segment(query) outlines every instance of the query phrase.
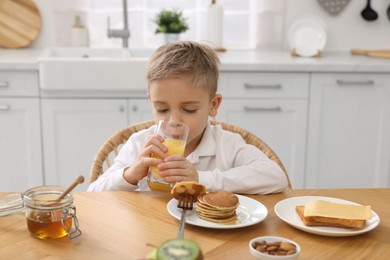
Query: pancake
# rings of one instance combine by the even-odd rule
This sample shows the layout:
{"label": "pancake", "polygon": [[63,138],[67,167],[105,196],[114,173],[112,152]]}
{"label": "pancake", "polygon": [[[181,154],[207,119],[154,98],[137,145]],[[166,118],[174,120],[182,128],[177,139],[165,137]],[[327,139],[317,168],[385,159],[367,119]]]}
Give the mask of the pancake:
{"label": "pancake", "polygon": [[228,209],[237,208],[239,202],[238,198],[234,193],[222,190],[218,190],[216,191],[211,191],[205,194],[203,197],[204,202],[212,207],[223,209]]}
{"label": "pancake", "polygon": [[181,194],[188,194],[192,196],[193,197],[193,201],[195,202],[199,196],[205,194],[206,190],[205,186],[197,182],[191,181],[184,181],[175,184],[171,191],[171,195],[176,199],[179,200]]}
{"label": "pancake", "polygon": [[237,223],[237,215],[232,216],[232,217],[221,219],[216,218],[214,217],[202,216],[198,215],[201,219],[212,222],[222,224],[229,225],[233,225]]}
{"label": "pancake", "polygon": [[209,221],[217,223],[226,224],[235,224],[237,221],[237,217],[236,210],[239,205],[239,201],[237,196],[233,193],[221,190],[211,191],[203,195],[198,196],[198,199],[196,211],[199,218]]}

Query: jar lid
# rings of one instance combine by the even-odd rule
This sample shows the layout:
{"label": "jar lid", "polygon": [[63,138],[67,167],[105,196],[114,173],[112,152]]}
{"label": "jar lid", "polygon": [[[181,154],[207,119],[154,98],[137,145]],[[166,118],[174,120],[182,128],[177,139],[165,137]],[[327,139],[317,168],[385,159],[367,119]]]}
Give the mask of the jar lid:
{"label": "jar lid", "polygon": [[23,199],[23,195],[20,193],[10,193],[12,194],[7,194],[3,196],[1,194],[0,197],[0,217],[16,213],[22,210],[23,210],[24,206]]}

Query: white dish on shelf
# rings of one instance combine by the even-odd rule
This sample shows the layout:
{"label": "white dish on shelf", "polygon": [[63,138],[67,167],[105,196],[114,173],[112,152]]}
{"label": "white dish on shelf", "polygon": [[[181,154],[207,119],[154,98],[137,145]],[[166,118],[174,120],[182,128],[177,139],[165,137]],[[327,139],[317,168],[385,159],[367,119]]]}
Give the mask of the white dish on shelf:
{"label": "white dish on shelf", "polygon": [[372,218],[366,222],[366,226],[361,229],[353,229],[336,227],[314,226],[308,226],[304,225],[302,221],[296,212],[295,207],[300,205],[304,205],[309,202],[316,200],[323,200],[338,203],[357,205],[361,205],[354,202],[336,198],[319,196],[303,196],[299,197],[294,197],[282,200],[275,205],[274,210],[276,215],[281,219],[292,226],[298,229],[311,233],[319,235],[339,237],[346,236],[352,236],[362,234],[372,230],[378,226],[380,222],[379,216],[372,210]]}
{"label": "white dish on shelf", "polygon": [[[268,211],[266,207],[261,203],[251,198],[237,194],[240,204],[236,211],[238,219],[238,222],[235,224],[229,225],[217,223],[212,222],[201,219],[197,216],[196,209],[196,202],[194,205],[194,209],[190,211],[186,211],[186,223],[197,226],[209,228],[220,229],[228,229],[239,228],[253,225],[258,223],[264,220],[268,216]],[[171,199],[167,205],[167,209],[170,215],[180,221],[181,215],[181,210],[177,208],[178,201],[175,199]]]}
{"label": "white dish on shelf", "polygon": [[316,20],[307,18],[296,21],[290,28],[288,34],[288,43],[291,50],[295,50],[296,54],[303,57],[311,57],[316,55],[323,50],[326,44],[327,37],[325,27],[322,23]]}

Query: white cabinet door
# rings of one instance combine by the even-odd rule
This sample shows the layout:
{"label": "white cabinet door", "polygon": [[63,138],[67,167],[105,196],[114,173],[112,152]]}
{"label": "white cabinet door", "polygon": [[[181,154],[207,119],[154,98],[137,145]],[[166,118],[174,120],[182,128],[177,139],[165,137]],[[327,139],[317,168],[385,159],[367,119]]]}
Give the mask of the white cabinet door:
{"label": "white cabinet door", "polygon": [[390,161],[390,76],[383,74],[328,74],[314,73],[312,79],[311,87],[309,126],[307,168],[307,188],[356,187],[389,187]]}
{"label": "white cabinet door", "polygon": [[144,99],[140,98],[141,99],[129,99],[128,102],[128,125],[144,121],[151,120],[153,119],[151,103],[148,99]]}
{"label": "white cabinet door", "polygon": [[103,143],[113,134],[127,125],[127,99],[42,99],[42,109],[43,131],[45,183],[67,186],[72,182],[77,175],[83,175],[86,179],[85,183],[77,188],[77,190],[87,190],[89,176],[88,175],[94,156]]}
{"label": "white cabinet door", "polygon": [[292,100],[272,99],[225,99],[222,103],[216,118],[218,120],[234,124],[251,132],[259,137],[271,147],[279,157],[285,166],[294,188],[303,188],[304,184],[304,176],[306,140],[307,100],[291,99]]}
{"label": "white cabinet door", "polygon": [[34,186],[38,186],[43,185],[42,152],[40,125],[39,100],[32,98],[0,98],[0,158],[1,172],[0,191],[7,192],[22,192]]}

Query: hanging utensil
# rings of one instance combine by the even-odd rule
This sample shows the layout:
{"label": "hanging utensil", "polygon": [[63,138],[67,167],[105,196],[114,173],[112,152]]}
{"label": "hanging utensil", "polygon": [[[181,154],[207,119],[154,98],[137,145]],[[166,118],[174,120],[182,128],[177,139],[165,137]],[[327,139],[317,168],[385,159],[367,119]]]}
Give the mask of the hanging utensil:
{"label": "hanging utensil", "polygon": [[340,13],[349,2],[351,0],[318,0],[319,5],[330,14],[332,15],[336,15]]}
{"label": "hanging utensil", "polygon": [[388,7],[386,12],[387,16],[389,19],[390,21],[390,4],[389,7]]}
{"label": "hanging utensil", "polygon": [[378,17],[378,15],[376,11],[371,8],[371,3],[370,5],[371,0],[367,0],[367,4],[365,8],[362,10],[361,15],[366,21],[373,21],[377,19]]}

